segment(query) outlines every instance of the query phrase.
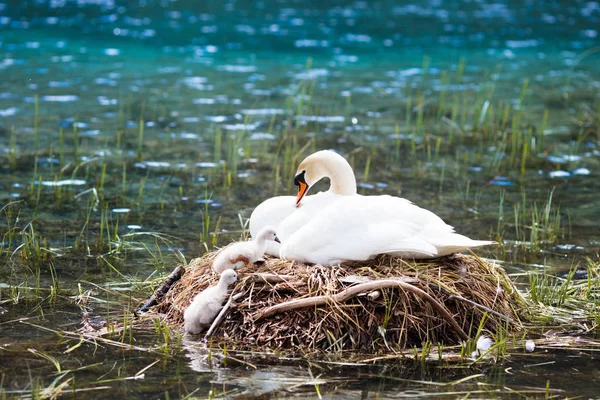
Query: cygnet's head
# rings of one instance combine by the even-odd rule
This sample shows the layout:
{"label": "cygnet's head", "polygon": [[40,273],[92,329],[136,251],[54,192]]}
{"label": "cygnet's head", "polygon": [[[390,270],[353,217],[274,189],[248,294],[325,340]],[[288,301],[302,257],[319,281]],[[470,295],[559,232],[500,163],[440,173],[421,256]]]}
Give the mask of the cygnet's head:
{"label": "cygnet's head", "polygon": [[236,282],[238,276],[237,272],[233,269],[227,269],[221,273],[220,278],[220,282],[222,282],[228,286]]}
{"label": "cygnet's head", "polygon": [[276,235],[276,228],[272,226],[266,226],[260,230],[256,237],[256,240],[272,240],[278,242],[279,242],[279,240]]}
{"label": "cygnet's head", "polygon": [[294,179],[294,183],[298,188],[296,206],[298,207],[303,197],[314,184],[326,176],[331,179],[331,189],[334,193],[346,195],[356,194],[356,181],[351,167],[344,157],[333,151],[329,150],[323,150],[314,153],[305,158],[300,164]]}

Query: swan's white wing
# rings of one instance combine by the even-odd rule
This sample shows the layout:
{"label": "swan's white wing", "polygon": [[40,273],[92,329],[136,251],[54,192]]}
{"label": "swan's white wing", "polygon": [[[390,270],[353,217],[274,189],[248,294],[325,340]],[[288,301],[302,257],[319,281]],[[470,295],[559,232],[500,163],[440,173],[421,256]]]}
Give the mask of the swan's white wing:
{"label": "swan's white wing", "polygon": [[[417,206],[405,199],[391,196],[357,196],[344,197],[323,210],[304,225],[283,244],[280,255],[285,258],[324,264],[330,264],[345,260],[365,260],[377,254],[386,253],[418,258],[429,258],[441,255],[439,250],[456,249],[462,250],[476,243],[461,235],[455,234],[453,228],[432,212]],[[463,238],[468,239],[468,244]]]}
{"label": "swan's white wing", "polygon": [[337,195],[329,191],[325,192],[320,192],[314,195],[305,197],[302,202],[302,205],[298,208],[280,223],[277,227],[277,235],[281,242],[283,243],[317,215],[339,200],[342,199],[348,198],[348,196]]}
{"label": "swan's white wing", "polygon": [[369,254],[364,260],[377,254],[389,254],[387,253],[401,254],[412,257],[434,257],[438,254],[436,247],[420,236],[415,234],[419,229],[419,225],[411,225],[408,223],[404,225],[404,229],[400,230],[398,225],[394,220],[389,223],[383,223],[370,226],[367,234],[365,238],[372,244],[363,250]]}
{"label": "swan's white wing", "polygon": [[[408,222],[400,232],[392,232],[391,228],[383,230],[377,227],[384,221],[389,221],[389,214],[386,210],[393,207],[396,214],[407,217],[406,207],[414,207],[411,203],[403,199],[388,196],[383,200],[378,196],[365,197],[356,195],[343,197],[324,209],[311,219],[298,222],[299,228],[292,235],[282,241],[281,257],[301,261],[325,264],[330,264],[330,260],[361,260],[366,259],[381,249],[388,249],[387,243],[381,241],[389,242],[391,238],[399,236],[404,240],[414,236],[417,225],[413,222]],[[299,213],[292,217],[300,217]]]}
{"label": "swan's white wing", "polygon": [[[262,228],[269,225],[276,227],[277,236],[282,243],[316,215],[336,201],[346,196],[337,195],[327,191],[304,197],[301,207],[296,207],[296,196],[279,196],[267,199],[257,206],[253,211],[250,218],[249,228],[252,238],[256,237]],[[265,253],[274,256],[279,256],[280,252],[280,243],[268,239]]]}

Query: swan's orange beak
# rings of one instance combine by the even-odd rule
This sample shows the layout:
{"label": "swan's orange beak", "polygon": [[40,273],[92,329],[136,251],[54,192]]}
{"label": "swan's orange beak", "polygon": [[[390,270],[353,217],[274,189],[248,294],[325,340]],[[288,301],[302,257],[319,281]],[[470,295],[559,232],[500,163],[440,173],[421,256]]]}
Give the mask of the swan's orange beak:
{"label": "swan's orange beak", "polygon": [[298,191],[296,201],[296,207],[299,207],[302,199],[307,192],[309,188],[309,187],[305,180],[305,171],[301,172],[295,176],[294,181],[294,185],[298,187]]}
{"label": "swan's orange beak", "polygon": [[304,182],[300,182],[299,184],[296,202],[296,207],[299,207],[302,199],[308,190],[308,185]]}

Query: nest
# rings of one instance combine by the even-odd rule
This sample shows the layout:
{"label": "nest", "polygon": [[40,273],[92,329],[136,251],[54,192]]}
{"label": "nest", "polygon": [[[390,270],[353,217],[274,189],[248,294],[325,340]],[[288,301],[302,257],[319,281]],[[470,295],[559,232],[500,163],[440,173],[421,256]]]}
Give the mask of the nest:
{"label": "nest", "polygon": [[[316,350],[335,352],[345,350],[373,353],[422,345],[426,342],[452,345],[474,336],[483,328],[493,333],[500,329],[520,327],[519,313],[525,306],[524,301],[503,269],[473,256],[457,254],[439,259],[420,262],[383,256],[361,263],[345,263],[339,266],[327,267],[269,258],[264,263],[239,270],[239,278],[232,292],[234,298],[221,321],[212,334],[213,339],[225,341],[229,349],[299,350],[304,353]],[[183,275],[160,300],[157,308],[174,324],[183,325],[183,312],[197,293],[218,282],[219,276],[210,269],[215,253],[208,253],[202,257],[192,260]]]}

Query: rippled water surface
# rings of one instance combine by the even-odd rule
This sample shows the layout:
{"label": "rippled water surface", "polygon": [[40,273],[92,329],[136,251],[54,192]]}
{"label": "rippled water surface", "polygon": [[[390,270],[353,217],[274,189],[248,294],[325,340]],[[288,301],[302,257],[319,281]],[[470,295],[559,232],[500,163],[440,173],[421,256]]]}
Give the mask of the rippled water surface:
{"label": "rippled water surface", "polygon": [[[503,244],[477,253],[500,261],[514,275],[540,268],[562,276],[573,266],[584,276],[587,262],[597,262],[600,244],[599,201],[600,133],[600,3],[593,1],[433,1],[410,3],[379,1],[163,1],[43,0],[0,2],[0,205],[2,209],[0,275],[0,392],[26,397],[38,388],[64,385],[61,390],[95,389],[84,396],[141,398],[209,396],[209,392],[244,396],[372,398],[446,396],[517,397],[516,391],[538,398],[545,395],[593,397],[599,393],[595,347],[584,341],[577,351],[540,347],[533,355],[518,349],[503,362],[455,369],[409,361],[352,367],[292,360],[274,362],[259,357],[207,362],[205,354],[190,342],[167,345],[159,328],[114,339],[141,348],[122,350],[110,343],[94,345],[55,332],[78,330],[84,310],[94,318],[123,318],[148,295],[150,281],[174,267],[181,253],[187,260],[241,236],[243,220],[261,200],[276,194],[293,193],[291,177],[299,160],[314,150],[332,147],[346,155],[356,171],[361,194],[398,194],[436,212],[460,232],[476,238],[500,240]],[[547,209],[547,218],[535,218],[536,210]]]}

